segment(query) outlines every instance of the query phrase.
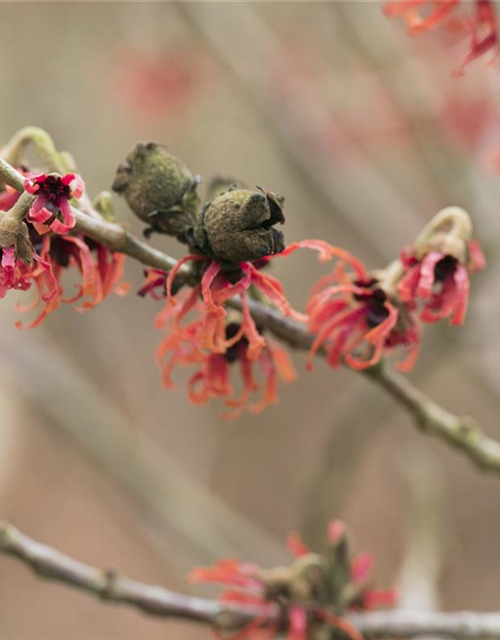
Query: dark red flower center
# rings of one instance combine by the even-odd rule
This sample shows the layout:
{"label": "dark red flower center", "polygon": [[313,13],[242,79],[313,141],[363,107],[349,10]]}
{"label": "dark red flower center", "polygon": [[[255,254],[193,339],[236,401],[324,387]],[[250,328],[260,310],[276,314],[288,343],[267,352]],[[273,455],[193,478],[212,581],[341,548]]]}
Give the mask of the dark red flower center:
{"label": "dark red flower center", "polygon": [[449,275],[453,274],[456,268],[458,261],[457,259],[450,255],[446,255],[437,263],[434,269],[435,282],[443,282]]}
{"label": "dark red flower center", "polygon": [[[235,344],[228,348],[224,354],[224,358],[231,364],[237,361],[240,357],[241,351],[247,348],[249,343],[246,337],[241,337]],[[230,323],[226,326],[226,339],[231,340],[229,339],[234,338],[240,330],[242,326],[238,323],[234,322]]]}
{"label": "dark red flower center", "polygon": [[48,175],[45,180],[36,182],[39,186],[39,193],[44,195],[53,206],[58,206],[59,199],[62,197],[70,200],[72,191],[69,185],[64,184],[59,176],[52,175]]}
{"label": "dark red flower center", "polygon": [[386,293],[379,287],[374,287],[377,283],[377,279],[372,279],[368,281],[354,281],[355,286],[366,289],[366,292],[359,294],[353,294],[353,297],[356,301],[361,302],[366,306],[366,321],[369,327],[376,327],[388,318],[389,312],[385,306],[387,299]]}

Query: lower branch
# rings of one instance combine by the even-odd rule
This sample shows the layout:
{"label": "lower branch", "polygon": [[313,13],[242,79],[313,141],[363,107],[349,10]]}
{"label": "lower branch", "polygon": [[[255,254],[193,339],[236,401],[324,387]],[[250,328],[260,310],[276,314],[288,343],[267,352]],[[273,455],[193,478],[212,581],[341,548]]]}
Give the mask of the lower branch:
{"label": "lower branch", "polygon": [[349,620],[363,635],[379,638],[414,638],[422,636],[454,638],[460,640],[471,640],[481,638],[487,638],[494,640],[500,638],[500,612],[492,613],[461,611],[463,612],[424,612],[400,610],[394,611],[382,611],[348,615]]}
{"label": "lower branch", "polygon": [[163,588],[140,583],[121,576],[112,570],[101,570],[84,564],[71,558],[52,548],[41,544],[25,535],[9,524],[0,522],[0,553],[15,557],[27,565],[38,575],[43,578],[63,583],[88,592],[106,601],[131,605],[150,615],[183,618],[214,625],[222,609],[218,602],[178,594]]}
{"label": "lower branch", "polygon": [[[0,522],[0,552],[16,558],[28,566],[40,577],[62,583],[87,592],[105,601],[132,606],[147,614],[186,620],[226,628],[236,629],[245,626],[260,612],[258,608],[239,606],[225,607],[217,601],[199,598],[173,592],[162,587],[145,584],[122,576],[112,570],[100,570],[77,561],[52,548],[36,542],[9,524]],[[500,613],[474,613],[470,612],[436,613],[405,611],[382,611],[376,612],[346,614],[345,618],[367,637],[380,638],[412,638],[429,635],[447,637],[465,640],[480,638],[500,639]]]}

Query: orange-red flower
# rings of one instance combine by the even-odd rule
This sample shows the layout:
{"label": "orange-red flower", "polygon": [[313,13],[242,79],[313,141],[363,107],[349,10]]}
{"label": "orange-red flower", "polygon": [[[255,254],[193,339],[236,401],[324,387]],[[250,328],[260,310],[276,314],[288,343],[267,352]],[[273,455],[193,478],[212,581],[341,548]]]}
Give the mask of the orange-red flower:
{"label": "orange-red flower", "polygon": [[[172,288],[176,277],[183,264],[192,261],[204,262],[206,266],[200,284],[193,288],[197,295],[201,295],[204,316],[199,345],[213,353],[223,354],[240,338],[245,337],[248,342],[247,354],[250,360],[257,360],[266,343],[263,337],[258,330],[251,315],[247,299],[247,293],[251,286],[276,306],[285,315],[292,315],[293,311],[285,296],[281,283],[274,277],[263,273],[251,262],[241,262],[238,271],[224,271],[220,263],[197,255],[191,254],[186,256],[170,271],[166,283],[166,291],[169,304],[174,306],[177,302],[172,293]],[[238,295],[242,308],[242,319],[240,332],[237,337],[227,338],[226,334],[227,302]]]}
{"label": "orange-red flower", "polygon": [[29,289],[31,285],[31,279],[30,279],[32,268],[30,265],[26,265],[23,261],[16,258],[14,246],[3,249],[0,247],[0,299],[3,298],[10,289],[21,290],[25,291]]}
{"label": "orange-red flower", "polygon": [[309,354],[309,367],[311,367],[313,357],[321,346],[327,350],[327,363],[336,368],[343,361],[352,368],[361,370],[366,369],[378,363],[385,352],[400,346],[408,349],[407,358],[396,366],[403,370],[409,370],[415,362],[418,354],[420,335],[418,327],[412,316],[411,311],[387,293],[382,284],[368,272],[361,262],[346,252],[343,252],[332,273],[320,279],[313,289],[307,308],[310,332],[317,334]]}
{"label": "orange-red flower", "polygon": [[431,250],[422,256],[415,255],[415,249],[410,246],[403,249],[400,260],[407,271],[398,284],[399,296],[403,302],[416,306],[418,300],[424,300],[425,304],[420,317],[423,322],[432,323],[449,317],[451,325],[462,325],[465,319],[469,295],[469,274],[485,267],[486,263],[483,253],[477,241],[471,240],[468,244],[468,254],[465,261],[461,261],[452,255],[436,250]]}
{"label": "orange-red flower", "polygon": [[[62,236],[51,233],[40,236],[34,229],[30,228],[31,237],[35,251],[35,258],[29,277],[36,291],[33,301],[27,305],[16,305],[22,313],[33,312],[41,307],[35,319],[27,325],[20,322],[15,323],[20,328],[33,328],[39,325],[50,313],[58,308],[61,303],[73,304],[81,300],[81,304],[75,307],[76,311],[83,312],[93,308],[109,295],[113,293],[122,297],[129,291],[129,284],[121,282],[125,255],[109,251],[103,246],[82,235]],[[77,290],[74,295],[65,297],[62,281],[63,275],[69,267],[76,267],[82,278],[81,283],[76,286]]]}
{"label": "orange-red flower", "polygon": [[[255,413],[262,412],[267,406],[278,403],[277,389],[278,377],[287,382],[295,381],[296,373],[285,350],[259,333],[258,329],[259,345],[257,356],[250,349],[250,343],[246,335],[242,321],[230,321],[224,326],[225,353],[218,353],[204,346],[205,328],[205,316],[203,304],[199,301],[199,291],[194,289],[189,292],[184,291],[179,295],[180,300],[175,306],[168,302],[156,317],[155,326],[165,331],[166,336],[157,349],[157,360],[163,372],[163,384],[170,389],[173,385],[171,374],[176,365],[198,367],[188,381],[188,395],[192,403],[202,405],[213,399],[220,398],[226,409],[221,415],[226,419],[238,417],[245,410]],[[235,367],[239,368],[242,389],[239,394],[231,381],[231,373]],[[141,289],[141,293],[152,292],[151,284],[162,285],[157,271],[150,276],[150,283]],[[190,312],[196,317],[188,323],[181,323]],[[255,394],[261,394],[260,400],[254,401]]]}
{"label": "orange-red flower", "polygon": [[466,66],[478,58],[491,51],[493,54],[490,64],[495,61],[498,57],[500,50],[498,38],[498,29],[496,15],[496,9],[492,0],[476,0],[473,14],[465,17],[463,23],[463,29],[468,32],[470,39],[470,49],[459,66],[454,72],[456,76],[463,75]]}
{"label": "orange-red flower", "polygon": [[[270,256],[254,262],[240,262],[238,269],[224,270],[220,263],[200,255],[189,254],[168,273],[156,269],[148,270],[145,283],[139,291],[140,295],[151,295],[155,300],[167,296],[166,305],[156,318],[155,325],[166,332],[166,336],[158,348],[157,359],[162,370],[164,384],[169,388],[173,386],[171,374],[176,365],[196,365],[197,369],[188,382],[188,397],[196,404],[204,404],[215,397],[221,399],[227,410],[222,416],[229,419],[238,416],[245,410],[256,413],[278,402],[277,391],[278,378],[288,383],[296,379],[296,373],[285,350],[265,336],[252,318],[248,298],[249,292],[265,297],[283,313],[305,322],[306,317],[292,309],[286,298],[280,281],[261,271],[270,261]],[[187,261],[197,263],[200,268],[200,283],[194,286],[188,294],[185,290],[176,298],[173,291],[182,268]],[[311,240],[293,244],[277,256],[286,257],[299,248],[315,249],[323,260],[330,260],[332,248],[327,242]],[[239,368],[242,388],[238,395],[231,380],[231,373],[237,364]],[[235,298],[241,307],[237,318],[230,318],[227,303]],[[260,398],[256,403],[253,398],[260,393]]]}
{"label": "orange-red flower", "polygon": [[0,211],[7,211],[12,208],[19,198],[21,193],[8,185],[6,185],[4,190],[0,192]]}
{"label": "orange-red flower", "polygon": [[416,34],[429,30],[441,25],[445,25],[457,32],[470,36],[470,48],[458,68],[454,71],[454,75],[462,75],[466,66],[476,59],[491,51],[493,52],[493,60],[497,59],[500,49],[498,39],[498,30],[494,2],[490,0],[475,0],[471,13],[456,13],[462,0],[386,0],[383,6],[385,14],[389,17],[401,17],[405,20],[409,33]]}
{"label": "orange-red flower", "polygon": [[460,3],[460,0],[387,0],[383,5],[385,15],[389,17],[402,17],[405,21],[409,33],[416,34],[426,31],[442,24],[447,21]]}
{"label": "orange-red flower", "polygon": [[377,591],[366,588],[372,561],[366,553],[351,559],[344,524],[334,520],[329,527],[328,547],[325,554],[321,556],[310,551],[296,533],[288,537],[288,547],[295,559],[290,567],[280,567],[265,570],[254,564],[240,562],[234,559],[221,560],[214,567],[194,569],[188,577],[191,582],[219,583],[225,588],[220,597],[223,602],[229,605],[251,605],[257,608],[255,618],[242,630],[233,637],[240,640],[253,638],[274,637],[278,631],[286,631],[288,640],[307,640],[310,629],[326,624],[341,631],[353,640],[362,640],[361,633],[341,615],[345,610],[373,608],[380,606],[393,606],[396,598],[395,590]]}

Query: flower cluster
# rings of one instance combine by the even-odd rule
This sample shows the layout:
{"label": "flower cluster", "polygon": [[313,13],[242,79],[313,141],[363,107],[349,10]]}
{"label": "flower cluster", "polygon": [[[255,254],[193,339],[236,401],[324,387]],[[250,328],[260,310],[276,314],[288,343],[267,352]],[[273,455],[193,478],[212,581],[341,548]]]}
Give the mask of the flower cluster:
{"label": "flower cluster", "polygon": [[[140,293],[158,297],[158,289],[168,297],[165,306],[157,315],[154,325],[167,334],[157,349],[157,360],[163,371],[163,382],[168,389],[173,386],[171,374],[175,365],[193,365],[198,368],[188,381],[188,396],[194,404],[204,404],[211,399],[220,398],[227,410],[222,416],[227,419],[237,417],[246,409],[257,414],[269,405],[278,403],[277,382],[280,376],[285,383],[295,381],[296,373],[286,351],[263,335],[251,316],[247,294],[251,286],[264,294],[287,315],[291,310],[278,280],[262,273],[251,263],[241,263],[239,273],[223,272],[219,263],[188,254],[169,275],[156,271],[150,271]],[[172,288],[176,275],[183,264],[190,260],[202,263],[204,271],[200,284],[188,291],[182,291],[177,298],[172,295]],[[241,375],[242,389],[239,396],[230,381],[231,369],[237,364]],[[235,296],[239,296],[242,312],[228,312],[224,305]],[[253,402],[253,396],[260,393],[262,397],[258,402]],[[256,378],[256,367],[263,382]]]}
{"label": "flower cluster", "polygon": [[[413,245],[404,248],[399,258],[384,269],[369,271],[361,261],[343,249],[320,240],[304,240],[285,247],[284,234],[275,227],[284,223],[283,196],[259,187],[255,190],[218,180],[204,207],[197,192],[201,181],[160,143],[137,144],[118,167],[112,189],[124,196],[135,215],[150,226],[144,231],[172,235],[189,250],[168,272],[151,268],[138,294],[164,300],[164,306],[157,315],[154,325],[165,334],[156,354],[166,388],[172,387],[174,367],[193,367],[187,384],[190,401],[201,406],[216,398],[222,402],[225,418],[235,418],[247,410],[254,414],[278,402],[277,388],[279,378],[289,384],[297,375],[286,350],[271,340],[265,330],[276,312],[289,318],[285,331],[299,329],[304,339],[305,324],[312,335],[308,364],[311,369],[314,355],[321,349],[333,368],[343,363],[358,370],[369,369],[394,350],[405,350],[405,358],[396,365],[403,370],[411,369],[418,355],[422,324],[448,319],[452,325],[462,325],[466,317],[470,274],[485,267],[485,258],[473,237],[469,214],[455,206],[442,210],[427,225]],[[37,312],[29,324],[16,323],[19,328],[34,328],[63,303],[73,304],[79,313],[91,309],[112,293],[124,296],[129,286],[122,282],[124,255],[112,251],[75,229],[75,215],[70,201],[82,197],[85,183],[74,173],[30,173],[25,167],[18,167],[26,179],[23,195],[0,183],[0,299],[10,290],[26,291],[33,288],[36,293],[31,303],[17,308],[23,312]],[[278,257],[286,257],[303,247],[317,252],[321,262],[333,261],[333,269],[314,285],[303,315],[291,308],[280,281],[265,270]],[[66,291],[65,274],[73,268],[81,277],[72,296]],[[96,206],[106,208],[107,199],[98,199]]]}
{"label": "flower cluster", "polygon": [[[118,168],[112,188],[125,197],[136,217],[152,225],[145,231],[173,235],[191,250],[168,272],[149,270],[140,294],[167,299],[154,324],[166,334],[157,351],[157,360],[163,372],[164,386],[173,387],[172,374],[176,366],[195,368],[188,382],[188,396],[194,404],[203,404],[218,397],[225,407],[224,418],[237,417],[245,410],[256,413],[277,401],[277,380],[292,381],[297,376],[285,351],[271,341],[252,316],[251,307],[253,301],[264,302],[307,326],[314,335],[308,365],[319,349],[325,350],[329,364],[334,367],[344,363],[353,368],[363,370],[376,365],[384,355],[398,349],[406,351],[404,359],[396,365],[402,370],[410,370],[417,359],[421,334],[420,322],[432,322],[449,317],[451,324],[462,324],[465,317],[469,285],[469,273],[484,267],[484,261],[478,244],[471,239],[472,228],[468,215],[457,207],[443,210],[427,226],[413,246],[405,248],[400,258],[381,271],[368,271],[360,261],[343,249],[319,240],[305,240],[285,247],[283,234],[274,227],[284,222],[283,197],[266,189],[251,190],[237,186],[228,187],[199,209],[198,182],[184,164],[161,145],[138,143]],[[304,315],[292,310],[279,280],[265,273],[265,269],[277,256],[286,257],[301,247],[317,251],[321,261],[334,260],[334,269],[314,286]],[[236,387],[231,372],[237,363],[240,373],[240,391]],[[188,281],[191,288],[189,292],[182,290]],[[260,394],[260,401],[254,401],[254,394]]]}
{"label": "flower cluster", "polygon": [[[220,397],[226,408],[225,418],[238,417],[245,408],[255,413],[277,402],[276,386],[278,377],[289,383],[296,375],[285,351],[270,341],[254,320],[251,313],[251,297],[264,297],[284,314],[306,323],[314,337],[308,360],[309,369],[319,348],[325,350],[328,363],[335,368],[343,362],[354,369],[364,370],[374,366],[386,355],[396,350],[403,351],[405,356],[396,366],[403,371],[409,371],[417,360],[421,337],[421,324],[449,318],[451,325],[464,324],[468,300],[470,273],[485,267],[485,260],[478,243],[471,238],[472,228],[468,215],[455,206],[437,213],[414,244],[403,249],[400,258],[381,270],[368,271],[362,262],[343,249],[318,240],[311,240],[294,243],[277,255],[284,258],[301,247],[316,250],[323,261],[335,260],[332,271],[319,279],[313,288],[304,315],[292,310],[277,279],[261,271],[272,258],[251,262],[241,262],[237,268],[224,269],[224,261],[197,254],[188,254],[168,273],[151,270],[140,293],[167,298],[164,309],[157,315],[156,326],[167,333],[156,354],[166,387],[172,387],[172,371],[176,365],[197,367],[188,384],[189,399],[196,404],[204,404],[211,399]],[[177,280],[187,262],[195,264],[198,271],[197,282],[189,293],[182,290],[179,301],[173,294],[173,286],[183,286]],[[241,395],[236,395],[230,379],[231,367],[239,363],[242,385]],[[254,373],[255,365],[259,368],[264,384],[256,381]],[[253,392],[262,392],[261,402],[254,403],[251,399]],[[227,308],[234,305],[238,299],[238,313]]]}
{"label": "flower cluster", "polygon": [[450,324],[461,325],[465,319],[469,293],[469,274],[485,267],[485,260],[478,243],[471,239],[472,228],[469,217],[462,209],[451,207],[440,211],[424,230],[413,246],[404,247],[400,258],[383,270],[368,272],[363,264],[345,251],[331,249],[338,259],[332,272],[320,279],[313,289],[307,308],[310,331],[316,335],[310,353],[309,366],[312,366],[312,358],[319,348],[326,348],[329,365],[336,367],[343,362],[355,369],[366,369],[378,363],[383,355],[399,346],[407,351],[406,358],[397,365],[400,370],[409,371],[417,359],[421,332],[419,321],[430,323],[449,318]]}
{"label": "flower cluster", "polygon": [[[231,419],[239,416],[244,411],[259,413],[269,406],[278,403],[277,386],[279,378],[286,383],[292,383],[298,377],[286,350],[270,339],[256,323],[251,314],[251,299],[265,299],[284,314],[304,323],[306,317],[291,308],[279,280],[263,272],[272,258],[268,256],[251,261],[244,261],[228,268],[229,261],[196,254],[187,254],[168,274],[159,270],[146,271],[146,281],[138,293],[159,299],[166,297],[166,303],[155,319],[155,326],[166,334],[157,351],[157,361],[163,373],[163,383],[168,388],[173,387],[172,372],[176,366],[195,366],[195,371],[188,380],[188,397],[195,404],[202,405],[218,397],[226,408],[220,417]],[[174,297],[173,290],[180,273],[189,261],[197,266],[199,283],[194,285],[189,292],[183,290]],[[291,245],[277,256],[285,257],[301,247],[316,250],[323,261],[330,259],[332,247],[324,241],[305,241]],[[245,232],[238,247],[238,233],[233,234],[234,242],[227,245],[226,256],[231,252],[247,252],[256,246],[255,239]],[[238,395],[231,380],[231,372],[238,365],[241,381],[241,391]],[[267,204],[269,197],[256,192],[258,202]],[[228,304],[239,302],[239,310],[228,309]],[[263,229],[269,241],[276,237],[267,229]],[[254,402],[254,396],[260,394],[260,399]],[[217,246],[218,238],[210,246]]]}
{"label": "flower cluster", "polygon": [[[104,246],[79,233],[67,234],[74,228],[75,220],[70,203],[71,199],[81,197],[84,189],[83,179],[72,173],[62,176],[58,174],[31,174],[24,170],[26,193],[34,196],[27,210],[25,223],[20,193],[8,187],[0,192],[0,297],[4,297],[10,289],[26,291],[33,288],[36,294],[30,304],[16,306],[22,312],[38,311],[34,320],[26,325],[20,322],[16,323],[19,328],[32,328],[37,326],[62,303],[73,304],[84,299],[75,309],[81,312],[94,307],[110,294],[124,295],[128,290],[128,284],[121,282],[125,255],[109,251]],[[65,296],[62,280],[64,273],[73,265],[79,271],[82,283],[76,285],[76,294]]]}
{"label": "flower cluster", "polygon": [[470,40],[469,50],[456,70],[454,75],[462,75],[467,65],[489,52],[493,53],[492,63],[497,59],[500,51],[497,22],[493,0],[474,0],[474,6],[470,13],[459,12],[461,0],[386,0],[384,7],[385,14],[390,17],[402,17],[405,21],[410,34],[419,34],[443,24],[451,30],[467,35]]}
{"label": "flower cluster", "polygon": [[217,583],[225,587],[220,597],[223,603],[230,605],[239,604],[256,606],[258,612],[254,619],[234,637],[241,639],[259,637],[259,631],[266,631],[266,638],[276,637],[286,631],[288,639],[305,640],[312,635],[310,631],[329,626],[354,640],[362,640],[360,632],[342,616],[347,610],[366,610],[394,605],[396,598],[395,590],[380,591],[369,588],[368,581],[373,559],[367,554],[351,557],[345,526],[341,521],[335,520],[329,524],[327,547],[324,554],[320,555],[311,551],[295,533],[288,537],[288,548],[295,559],[291,566],[265,570],[254,564],[240,562],[233,559],[219,561],[214,567],[194,569],[188,577],[191,582]]}

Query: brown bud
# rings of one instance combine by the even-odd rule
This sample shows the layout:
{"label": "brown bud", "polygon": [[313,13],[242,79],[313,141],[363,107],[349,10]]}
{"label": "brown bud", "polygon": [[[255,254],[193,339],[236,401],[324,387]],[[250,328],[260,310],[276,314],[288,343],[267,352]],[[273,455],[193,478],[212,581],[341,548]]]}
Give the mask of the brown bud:
{"label": "brown bud", "polygon": [[27,265],[31,263],[34,250],[29,235],[28,229],[26,224],[12,216],[5,214],[0,216],[0,249],[5,249],[14,247],[16,257]]}
{"label": "brown bud", "polygon": [[194,226],[198,197],[196,191],[197,181],[183,162],[168,152],[164,146],[154,143],[138,143],[128,154],[123,164],[119,165],[112,187],[115,192],[125,196],[128,204],[136,216],[150,224],[150,230],[177,236],[181,241],[185,241],[185,234]]}
{"label": "brown bud", "polygon": [[283,198],[269,191],[262,190],[253,192],[245,189],[233,189],[213,199],[198,217],[194,232],[194,237],[198,250],[214,259],[232,264],[238,264],[244,261],[252,261],[281,252],[284,248],[284,240],[283,233],[273,228],[278,223],[283,224],[285,219],[282,210]]}

